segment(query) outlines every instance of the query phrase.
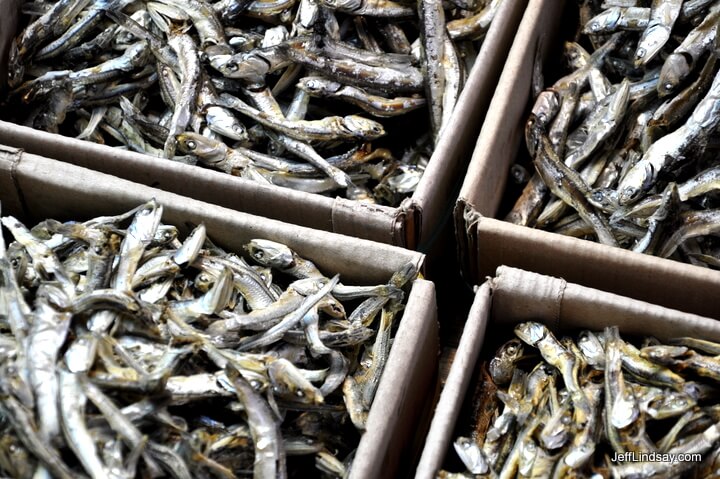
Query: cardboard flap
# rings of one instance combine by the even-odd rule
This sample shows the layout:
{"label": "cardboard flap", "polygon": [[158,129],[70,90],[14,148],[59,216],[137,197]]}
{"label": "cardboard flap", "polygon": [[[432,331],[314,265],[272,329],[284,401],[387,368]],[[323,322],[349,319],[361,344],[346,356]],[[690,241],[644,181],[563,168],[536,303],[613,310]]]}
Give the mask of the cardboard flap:
{"label": "cardboard flap", "polygon": [[30,128],[0,121],[0,137],[4,142],[14,145],[31,145],[32,153],[117,176],[135,182],[226,207],[290,222],[298,219],[298,210],[302,211],[303,224],[309,227],[331,231],[332,223],[330,212],[333,205],[333,199],[322,195],[310,194],[286,188],[268,186],[222,172],[158,158],[130,151],[109,147],[91,142],[37,131]]}
{"label": "cardboard flap", "polygon": [[496,322],[519,322],[527,320],[542,321],[554,330],[577,329],[601,330],[608,326],[617,325],[623,333],[643,336],[650,333],[661,340],[681,336],[692,336],[716,341],[720,339],[720,322],[712,319],[671,309],[611,293],[566,282],[565,280],[504,266],[497,268],[496,276],[492,281],[493,296],[492,315]]}
{"label": "cardboard flap", "polygon": [[505,265],[562,277],[568,281],[708,317],[720,318],[720,303],[717,299],[720,289],[720,272],[675,261],[651,256],[539,230],[517,226],[497,219],[480,217],[476,227],[469,230],[469,241],[477,241],[468,245],[475,254],[478,271],[476,278],[480,275],[492,274],[498,266]]}
{"label": "cardboard flap", "polygon": [[453,441],[452,436],[466,391],[483,345],[487,323],[489,317],[488,312],[492,301],[490,284],[486,282],[477,291],[466,322],[454,360],[439,399],[437,409],[429,430],[421,458],[415,474],[415,479],[434,479],[443,462],[448,445]]}
{"label": "cardboard flap", "polygon": [[394,233],[393,228],[396,222],[402,223],[403,214],[401,210],[380,205],[354,201],[338,197],[333,201],[331,213],[332,231],[351,236],[368,238],[385,243],[392,243],[394,239]]}
{"label": "cardboard flap", "polygon": [[17,198],[23,198],[28,214],[38,220],[53,218],[60,220],[87,218],[102,214],[116,214],[130,209],[155,197],[165,207],[164,220],[187,230],[190,226],[204,222],[211,238],[219,244],[237,250],[254,237],[264,238],[284,243],[302,256],[313,257],[320,270],[340,272],[344,281],[360,280],[381,283],[387,281],[392,273],[409,261],[422,268],[425,255],[388,245],[293,225],[220,207],[83,168],[34,155],[22,153],[18,155],[18,150],[10,149],[11,154],[0,155],[0,185],[15,185],[0,190],[0,199],[5,203],[17,205],[11,210],[4,206],[3,211],[19,211]]}
{"label": "cardboard flap", "polygon": [[[421,412],[417,409],[421,402],[413,398],[428,397],[432,394],[431,388],[437,367],[437,356],[439,349],[437,316],[434,283],[417,279],[414,284],[389,356],[386,369],[383,374],[366,424],[367,428],[356,454],[350,474],[351,479],[362,478],[393,477],[388,473],[398,469],[401,450],[409,445],[402,441],[418,433],[424,434],[425,430],[413,421]],[[394,454],[386,454],[390,450],[394,450]],[[378,460],[384,457],[385,463]]]}
{"label": "cardboard flap", "polygon": [[560,324],[565,290],[568,283],[563,279],[546,276],[509,267],[502,266],[497,269],[495,278],[491,279],[491,285],[493,292],[493,315],[498,321],[535,320],[541,321],[556,329]]}

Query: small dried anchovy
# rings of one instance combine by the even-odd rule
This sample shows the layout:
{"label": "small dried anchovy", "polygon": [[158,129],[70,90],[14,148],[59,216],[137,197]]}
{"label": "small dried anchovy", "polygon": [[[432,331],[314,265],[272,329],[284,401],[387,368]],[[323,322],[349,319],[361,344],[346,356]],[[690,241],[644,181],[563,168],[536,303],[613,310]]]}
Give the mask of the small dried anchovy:
{"label": "small dried anchovy", "polygon": [[405,291],[417,274],[410,263],[381,285],[351,286],[325,276],[312,263],[278,242],[256,239],[244,246],[253,266],[244,257],[224,251],[209,241],[201,224],[182,242],[175,227],[161,223],[162,207],[153,200],[127,213],[80,222],[43,221],[30,230],[13,217],[2,217],[2,223],[16,240],[6,247],[0,234],[0,473],[4,477],[159,477],[286,477],[288,473],[344,476],[349,469],[389,353],[391,338],[404,305]]}
{"label": "small dried anchovy", "polygon": [[265,184],[395,206],[416,189],[442,129],[448,122],[478,48],[503,0],[417,0],[416,4],[386,0],[220,0],[213,2],[202,0],[54,0],[42,2],[25,1],[22,20],[28,23],[11,44],[8,78],[10,92],[3,109],[3,118],[31,127],[187,163],[201,165]]}
{"label": "small dried anchovy", "polygon": [[720,120],[720,69],[715,48],[720,12],[718,2],[687,2],[670,0],[629,2],[581,2],[578,42],[567,42],[565,48],[569,69],[566,75],[538,95],[525,128],[527,146],[537,173],[529,180],[506,220],[520,225],[540,228],[571,236],[592,239],[605,244],[712,268],[720,266],[720,205],[717,200],[720,170],[716,155],[717,127]]}
{"label": "small dried anchovy", "polygon": [[[514,333],[525,344],[539,351],[541,362],[520,362],[523,349],[516,338],[501,348],[491,362],[490,375],[483,365],[481,393],[475,398],[473,424],[470,436],[459,437],[454,443],[454,448],[467,471],[455,473],[440,470],[437,477],[566,477],[639,478],[662,477],[684,478],[713,476],[720,458],[720,409],[717,403],[720,396],[720,344],[687,337],[674,339],[663,345],[653,338],[646,338],[640,348],[621,339],[617,327],[608,327],[602,332],[581,331],[575,340],[568,337],[558,339],[543,323],[528,322],[517,325]],[[512,376],[508,385],[496,384],[496,377]]]}

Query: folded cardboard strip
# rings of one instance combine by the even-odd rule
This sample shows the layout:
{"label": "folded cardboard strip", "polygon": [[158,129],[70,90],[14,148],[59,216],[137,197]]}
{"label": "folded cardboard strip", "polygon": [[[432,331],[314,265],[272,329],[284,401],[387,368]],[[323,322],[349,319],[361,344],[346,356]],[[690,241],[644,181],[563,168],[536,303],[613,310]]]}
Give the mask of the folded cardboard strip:
{"label": "folded cardboard strip", "polygon": [[[422,268],[424,255],[392,246],[293,225],[232,210],[127,181],[113,176],[23,152],[13,148],[0,146],[0,202],[2,214],[18,216],[27,222],[28,226],[47,218],[81,220],[101,215],[120,214],[154,198],[164,207],[163,222],[176,225],[185,234],[192,225],[204,222],[210,239],[230,251],[241,252],[243,244],[253,238],[264,238],[284,243],[328,274],[338,273],[345,284],[376,284],[389,281],[391,274],[409,261]],[[392,477],[398,468],[406,468],[416,452],[400,445],[412,444],[414,435],[428,426],[418,422],[435,390],[437,378],[438,331],[434,283],[419,278],[413,284],[367,424],[353,464],[351,477],[358,478]]]}
{"label": "folded cardboard strip", "polygon": [[512,325],[529,320],[544,322],[554,332],[587,329],[596,331],[608,326],[617,325],[621,334],[651,336],[663,340],[671,337],[688,336],[720,341],[720,322],[713,319],[662,307],[657,305],[570,283],[562,279],[503,266],[497,269],[496,276],[478,288],[452,365],[435,411],[415,477],[419,479],[434,478],[442,465],[447,451],[451,451],[458,417],[483,346],[488,325],[492,323],[494,331],[506,331],[508,341],[512,336]]}
{"label": "folded cardboard strip", "polygon": [[[365,205],[359,202],[300,192],[280,187],[260,185],[247,180],[199,167],[184,165],[148,156],[36,130],[6,122],[0,121],[0,143],[24,149],[29,152],[85,167],[211,203],[291,223],[415,249],[422,238],[429,239],[442,224],[444,217],[454,202],[458,182],[464,173],[472,147],[525,5],[525,0],[505,0],[490,28],[444,135],[440,138],[424,175],[415,193],[397,208]],[[15,33],[13,23],[19,13],[17,0],[0,0],[0,60],[5,59],[9,44]],[[1,75],[0,86],[7,77]]]}
{"label": "folded cardboard strip", "polygon": [[556,38],[566,2],[558,0],[530,0],[486,116],[454,213],[460,260],[467,280],[476,284],[502,264],[565,278],[569,281],[666,306],[720,319],[720,303],[714,299],[720,291],[720,272],[606,246],[597,243],[515,225],[496,219],[512,165],[524,141],[523,131],[530,104],[533,67],[538,58],[549,58],[562,48]]}

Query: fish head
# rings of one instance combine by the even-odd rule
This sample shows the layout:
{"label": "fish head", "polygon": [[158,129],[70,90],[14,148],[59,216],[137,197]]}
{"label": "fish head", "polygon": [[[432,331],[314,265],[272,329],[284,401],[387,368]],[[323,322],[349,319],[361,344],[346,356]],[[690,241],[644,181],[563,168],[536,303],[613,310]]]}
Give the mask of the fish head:
{"label": "fish head", "polygon": [[681,52],[670,54],[665,61],[661,69],[657,88],[659,97],[663,97],[670,94],[689,76],[692,70],[692,57],[686,53]]}
{"label": "fish head", "polygon": [[324,397],[320,391],[311,384],[291,362],[280,357],[269,365],[267,370],[272,386],[273,393],[284,399],[309,404],[324,404]]}
{"label": "fish head", "polygon": [[294,254],[292,250],[283,244],[268,240],[262,239],[254,239],[242,247],[260,264],[267,267],[273,267],[282,270],[295,266]]}
{"label": "fish head", "polygon": [[293,282],[289,287],[290,288],[299,294],[303,296],[309,296],[316,293],[327,284],[328,278],[305,278]]}
{"label": "fish head", "polygon": [[476,442],[469,438],[464,437],[460,437],[453,444],[456,451],[463,463],[472,474],[486,474],[489,470],[489,465],[484,454]]}
{"label": "fish head", "polygon": [[534,346],[545,337],[548,331],[546,326],[541,323],[530,321],[516,325],[514,332],[523,341],[529,345]]}
{"label": "fish head", "polygon": [[361,139],[368,140],[376,139],[385,135],[386,133],[382,125],[375,121],[354,115],[348,115],[343,118],[343,125],[349,134]]}
{"label": "fish head", "polygon": [[589,21],[588,21],[584,27],[583,32],[589,34],[597,34],[606,31],[612,31],[617,24],[621,15],[621,10],[617,6],[606,10],[594,17]]}
{"label": "fish head", "polygon": [[214,162],[218,162],[224,159],[227,153],[227,148],[223,143],[212,140],[202,135],[192,132],[185,132],[176,136],[179,151],[184,154],[192,155],[207,161]]}
{"label": "fish head", "polygon": [[307,77],[301,79],[298,83],[297,87],[309,94],[315,96],[325,96],[337,92],[342,87],[341,83],[332,81],[321,77]]}
{"label": "fish head", "polygon": [[244,142],[248,140],[248,134],[244,125],[233,115],[224,108],[215,106],[211,106],[206,109],[206,120],[210,129],[219,134],[240,142]]}

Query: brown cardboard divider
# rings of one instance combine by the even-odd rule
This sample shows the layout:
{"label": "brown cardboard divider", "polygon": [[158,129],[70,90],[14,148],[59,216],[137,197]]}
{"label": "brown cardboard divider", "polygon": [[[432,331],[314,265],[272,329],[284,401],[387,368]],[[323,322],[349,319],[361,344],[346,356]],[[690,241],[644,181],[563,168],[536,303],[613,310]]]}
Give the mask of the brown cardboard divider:
{"label": "brown cardboard divider", "polygon": [[413,438],[419,434],[425,434],[429,425],[416,422],[422,415],[422,407],[433,398],[437,377],[432,373],[437,370],[439,345],[438,341],[434,283],[418,279],[413,286],[403,318],[404,329],[398,330],[387,362],[392,368],[387,368],[382,377],[367,423],[367,430],[357,450],[350,474],[351,479],[363,477],[397,477],[394,471],[407,471],[412,469],[414,457],[409,450],[403,458],[389,451],[403,448],[412,443],[419,444]]}
{"label": "brown cardboard divider", "polygon": [[0,92],[2,92],[7,73],[8,56],[12,39],[17,28],[17,20],[20,4],[20,0],[0,0]]}
{"label": "brown cardboard divider", "polygon": [[720,304],[717,300],[720,289],[720,272],[674,261],[650,256],[538,230],[520,227],[497,219],[478,217],[469,235],[476,239],[478,255],[476,260],[481,272],[491,271],[499,265],[505,265],[527,269],[565,278],[569,281],[665,306],[715,318],[720,318]]}
{"label": "brown cardboard divider", "polygon": [[[118,176],[129,180],[222,206],[305,226],[415,249],[423,239],[427,242],[442,225],[447,212],[453,206],[457,182],[465,172],[471,150],[500,73],[525,5],[525,0],[505,0],[490,28],[451,119],[447,132],[439,141],[416,192],[396,208],[364,205],[360,202],[305,193],[273,186],[259,185],[243,179],[198,167],[182,165],[152,157],[34,130],[0,120],[0,143],[24,149],[29,152]],[[18,0],[0,0],[1,27],[0,34],[0,59],[3,59],[16,30],[11,24],[17,17],[17,9],[11,5]],[[0,85],[5,84],[5,74],[0,76]]]}
{"label": "brown cardboard divider", "polygon": [[653,335],[662,340],[670,337],[689,336],[712,340],[720,340],[720,321],[683,312],[567,282],[561,279],[508,267],[499,267],[495,276],[478,288],[452,365],[435,411],[415,477],[419,479],[434,478],[442,465],[447,451],[451,451],[456,423],[481,351],[488,326],[492,324],[510,332],[511,325],[530,320],[542,322],[554,331],[581,329],[601,330],[607,326],[617,325],[621,334]]}
{"label": "brown cardboard divider", "polygon": [[[0,146],[0,214],[18,216],[30,226],[47,218],[82,220],[101,215],[120,214],[154,198],[164,207],[163,222],[176,225],[185,235],[192,225],[204,222],[210,238],[220,246],[231,251],[241,252],[243,244],[253,238],[262,238],[282,242],[313,262],[327,274],[339,273],[346,284],[374,284],[388,281],[392,273],[410,261],[422,269],[425,257],[419,253],[384,244],[289,224],[236,211],[134,183],[109,175],[23,152],[13,148]],[[434,283],[419,279],[413,283],[369,417],[359,448],[362,453],[357,456],[350,476],[354,478],[392,477],[398,469],[410,468],[408,461],[417,454],[408,447],[416,433],[426,431],[427,423],[418,422],[436,388],[438,361],[438,330]]]}
{"label": "brown cardboard divider", "polygon": [[720,291],[720,272],[665,259],[640,254],[618,248],[612,248],[596,243],[515,225],[496,219],[511,167],[524,143],[524,126],[529,109],[532,74],[536,52],[541,52],[542,58],[551,58],[553,46],[561,47],[553,38],[558,34],[566,2],[555,0],[530,0],[486,116],[454,213],[459,256],[465,278],[476,285],[503,264],[565,278],[569,281],[666,306],[720,319],[720,305],[715,298]]}

